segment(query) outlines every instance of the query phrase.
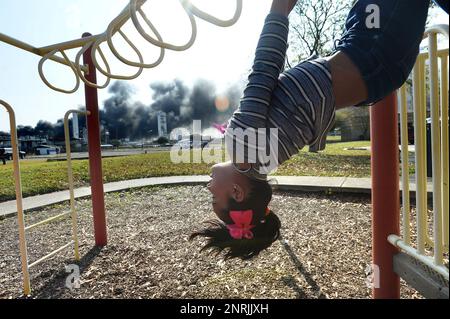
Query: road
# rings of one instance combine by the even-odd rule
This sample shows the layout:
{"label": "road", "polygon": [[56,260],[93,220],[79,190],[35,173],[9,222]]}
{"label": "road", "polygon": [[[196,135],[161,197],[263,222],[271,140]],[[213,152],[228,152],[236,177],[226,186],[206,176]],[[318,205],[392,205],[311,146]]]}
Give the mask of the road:
{"label": "road", "polygon": [[[169,152],[171,147],[162,147],[160,148],[144,148],[146,149],[138,148],[131,149],[109,150],[102,150],[102,158],[113,157],[119,157],[135,155],[156,153],[163,152]],[[36,156],[38,155],[27,156],[25,160],[56,160],[54,161],[62,160],[66,160],[66,153],[54,155],[44,155]],[[81,152],[79,153],[72,153],[72,159],[76,159],[79,160],[84,159],[88,159],[88,152]]]}

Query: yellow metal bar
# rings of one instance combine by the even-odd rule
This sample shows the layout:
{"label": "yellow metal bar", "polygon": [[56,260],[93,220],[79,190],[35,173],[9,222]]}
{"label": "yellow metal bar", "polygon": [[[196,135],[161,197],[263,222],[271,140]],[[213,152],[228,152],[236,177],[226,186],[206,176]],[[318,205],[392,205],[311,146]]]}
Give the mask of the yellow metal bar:
{"label": "yellow metal bar", "polygon": [[[449,52],[449,48],[444,48],[446,49],[441,49],[437,51],[437,55],[440,57],[447,56],[448,58]],[[427,59],[429,58],[429,53],[427,52],[423,52],[418,55],[418,58]]]}
{"label": "yellow metal bar", "polygon": [[401,87],[399,96],[400,102],[400,114],[401,136],[401,151],[402,177],[402,199],[403,221],[403,235],[404,241],[408,244],[410,244],[410,209],[409,186],[409,167],[408,138],[408,118],[407,107],[406,84]]}
{"label": "yellow metal bar", "polygon": [[427,59],[423,58],[421,64],[421,72],[420,85],[422,101],[422,105],[420,117],[421,117],[422,121],[421,121],[423,129],[421,131],[422,138],[423,144],[423,151],[420,155],[421,157],[420,161],[420,165],[422,170],[421,194],[423,207],[422,208],[423,213],[421,217],[422,219],[422,231],[423,235],[424,245],[428,245],[429,247],[433,247],[433,240],[429,237],[428,232],[429,225],[428,222],[428,182],[427,165],[428,159],[427,154],[428,146],[427,131],[426,120],[429,114],[427,109],[428,105],[429,96],[427,88]]}
{"label": "yellow metal bar", "polygon": [[[34,47],[29,44],[11,37],[4,34],[0,33],[0,42],[3,42],[18,48],[24,50],[42,57],[46,55],[48,52],[41,51],[41,49]],[[63,58],[56,56],[52,55],[54,56],[49,57],[49,59],[55,62],[65,65],[70,66],[70,63],[74,64],[72,63],[74,62],[69,62]],[[86,73],[87,69],[84,65],[79,67]]]}
{"label": "yellow metal bar", "polygon": [[69,66],[75,77],[75,86],[73,89],[69,90],[61,89],[54,86],[49,82],[45,76],[43,69],[45,62],[57,53],[56,51],[51,52],[43,56],[43,57],[39,62],[38,67],[38,71],[42,81],[50,88],[55,91],[63,93],[69,94],[73,93],[77,91],[80,85],[80,79],[77,73],[77,70],[75,66],[69,59],[67,55],[64,51],[61,50],[60,52]]}
{"label": "yellow metal bar", "polygon": [[13,162],[15,186],[16,200],[17,210],[18,214],[19,236],[20,255],[21,259],[23,278],[24,295],[29,295],[31,291],[27,251],[27,246],[25,232],[25,227],[23,206],[22,191],[19,157],[19,152],[16,125],[15,114],[13,108],[7,103],[0,99],[0,105],[4,106],[9,114],[11,135],[11,141],[13,152]]}
{"label": "yellow metal bar", "polygon": [[443,34],[447,39],[448,40],[450,35],[449,32],[449,25],[445,24],[437,24],[439,25],[434,25],[430,27],[429,26],[425,32],[425,35],[435,34],[435,35],[439,33]]}
{"label": "yellow metal bar", "polygon": [[38,55],[42,55],[39,49],[30,45],[30,44],[24,42],[9,36],[2,33],[0,33],[0,41],[29,52]]}
{"label": "yellow metal bar", "polygon": [[70,197],[70,206],[72,222],[74,249],[75,260],[80,260],[79,247],[78,233],[77,222],[77,213],[75,207],[74,183],[71,155],[70,133],[69,130],[69,117],[71,114],[90,115],[90,112],[85,112],[77,110],[71,110],[66,113],[64,119],[65,141],[66,148],[67,164],[68,174],[68,178]]}
{"label": "yellow metal bar", "polygon": [[45,220],[29,226],[25,227],[26,232],[27,231],[43,225],[48,224],[55,221],[60,220],[69,215],[69,213],[63,213],[50,218],[49,218]]}
{"label": "yellow metal bar", "polygon": [[444,49],[438,50],[438,51],[437,55],[441,58],[447,57],[448,59],[449,53],[449,48]]}
{"label": "yellow metal bar", "polygon": [[29,268],[31,268],[35,266],[52,257],[65,249],[75,243],[72,241],[67,244],[63,246],[43,257],[33,263],[29,265]]}
{"label": "yellow metal bar", "polygon": [[38,50],[44,55],[53,51],[68,50],[77,48],[82,47],[86,44],[95,40],[100,34],[98,35],[93,35],[88,37],[76,39],[51,45],[42,47],[41,46]]}
{"label": "yellow metal bar", "polygon": [[447,54],[439,57],[441,58],[441,80],[440,82],[441,86],[440,90],[441,98],[441,134],[442,140],[441,144],[442,150],[442,196],[443,226],[443,246],[444,252],[449,252],[449,155],[448,151],[449,143],[448,110],[449,106],[448,101],[448,64],[447,60],[449,55],[447,49]]}
{"label": "yellow metal bar", "polygon": [[[449,168],[448,157],[448,59],[449,49],[437,50],[437,34],[442,32],[448,39],[449,33],[448,25],[441,25],[427,29],[424,38],[428,37],[428,52],[420,53],[413,70],[414,133],[415,137],[416,195],[417,221],[417,249],[413,248],[405,228],[403,239],[396,235],[390,235],[388,239],[390,243],[417,259],[423,262],[441,274],[448,280],[449,276],[448,267],[443,265],[443,254],[448,251],[448,205],[448,172]],[[433,203],[433,241],[428,234],[427,179],[427,140],[426,132],[427,104],[428,100],[430,106],[431,128]],[[405,129],[404,120],[407,114],[404,109],[405,99],[403,95],[407,92],[401,87],[400,108],[402,142],[402,184],[406,184],[403,173],[406,169],[404,151],[404,138],[407,133]],[[425,246],[433,247],[433,257],[425,256]],[[438,64],[438,58],[441,58],[440,74]],[[407,224],[406,216],[404,215],[403,223]],[[428,81],[430,90],[428,95],[427,87]],[[427,74],[427,63],[429,70]],[[403,206],[407,205],[404,201]]]}
{"label": "yellow metal bar", "polygon": [[433,181],[433,219],[434,225],[433,229],[434,241],[434,260],[437,265],[443,265],[442,236],[442,210],[441,193],[442,189],[441,176],[441,148],[440,129],[439,94],[437,44],[437,33],[431,33],[428,38],[429,40],[429,52],[430,74],[430,102],[431,124],[432,167]]}
{"label": "yellow metal bar", "polygon": [[183,7],[185,7],[187,12],[190,12],[199,18],[211,23],[217,26],[224,27],[228,27],[236,23],[241,15],[243,6],[242,5],[242,0],[236,0],[236,10],[234,15],[231,19],[227,20],[222,20],[207,13],[201,10],[192,4],[190,0],[181,0]]}
{"label": "yellow metal bar", "polygon": [[[418,76],[416,80],[413,78],[413,86],[416,85],[418,92],[418,100],[420,104],[419,108],[414,108],[414,131],[415,141],[420,144],[420,147],[415,146],[416,150],[415,155],[416,177],[416,206],[417,214],[416,218],[417,222],[418,240],[418,249],[424,253],[425,246],[433,247],[434,245],[433,240],[429,237],[428,230],[427,181],[427,144],[426,129],[427,107],[427,101],[426,62],[428,59],[428,53],[423,53],[418,56],[416,63],[417,63]],[[417,183],[418,176],[421,176],[420,181]],[[443,54],[447,50],[441,50]],[[420,125],[416,120],[416,115]],[[419,81],[415,85],[415,81]]]}
{"label": "yellow metal bar", "polygon": [[425,142],[422,133],[425,129],[423,113],[423,109],[425,106],[423,102],[422,89],[423,87],[421,78],[423,74],[423,59],[418,59],[413,70],[413,91],[414,113],[415,150],[416,182],[416,207],[417,229],[417,248],[419,253],[422,254],[425,252],[425,228],[423,216],[427,214],[426,205],[426,201],[424,202],[423,190],[424,178],[426,178],[422,163],[423,154],[426,152]]}
{"label": "yellow metal bar", "polygon": [[[91,43],[95,41],[100,37],[104,35],[104,33],[101,34],[93,35],[89,37],[82,38],[78,38],[73,40],[68,41],[54,44],[47,46],[42,47],[37,49],[45,55],[46,54],[53,51],[68,50],[82,47],[87,44],[91,42]],[[130,4],[127,4],[126,6],[116,18],[115,21],[119,21],[114,27],[113,34],[117,32],[130,18]],[[148,0],[140,0],[138,6],[139,8]]]}
{"label": "yellow metal bar", "polygon": [[[75,70],[78,69],[86,73],[89,71],[86,65],[81,65],[75,69],[75,63],[70,61],[65,54],[64,51],[81,47],[89,43],[93,43],[99,38],[105,35],[105,33],[83,38],[80,38],[39,48],[34,47],[29,44],[0,33],[0,40],[8,44],[35,54],[45,58],[40,62],[39,69],[39,73],[44,83],[52,89],[59,92],[66,93],[72,93],[78,89],[78,85],[72,90],[63,90],[55,87],[48,82],[43,74],[42,67],[43,63],[48,59],[70,67],[74,72],[77,78],[77,84],[79,81],[79,77]],[[128,4],[114,21],[115,21],[115,25],[113,27],[113,35],[130,19],[130,4]],[[140,8],[147,0],[141,0],[137,7]],[[54,54],[59,51],[63,54],[64,58],[59,57]],[[86,84],[91,85],[91,82]],[[83,76],[83,80],[85,80]]]}

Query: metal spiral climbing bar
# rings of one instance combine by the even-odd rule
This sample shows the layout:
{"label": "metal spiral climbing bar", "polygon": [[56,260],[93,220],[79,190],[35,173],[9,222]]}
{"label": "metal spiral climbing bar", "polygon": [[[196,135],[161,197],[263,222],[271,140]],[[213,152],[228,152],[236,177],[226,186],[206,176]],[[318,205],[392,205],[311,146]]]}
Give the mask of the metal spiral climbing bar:
{"label": "metal spiral climbing bar", "polygon": [[[39,48],[34,47],[28,44],[0,33],[0,41],[4,42],[41,56],[38,68],[39,75],[44,83],[52,90],[67,94],[74,93],[79,89],[81,82],[92,88],[102,89],[107,87],[112,79],[129,80],[135,79],[141,75],[143,70],[157,67],[163,60],[165,56],[165,50],[184,51],[190,48],[195,42],[197,35],[197,18],[201,19],[219,27],[228,27],[234,25],[240,17],[242,12],[242,0],[236,0],[236,8],[233,17],[227,20],[222,20],[203,11],[194,5],[188,0],[179,0],[181,7],[188,16],[191,27],[191,35],[188,41],[182,45],[177,45],[165,42],[160,33],[148,17],[142,7],[148,0],[131,0],[117,17],[110,22],[104,33]],[[59,87],[49,81],[44,72],[44,66],[49,60],[59,63],[68,67],[75,77],[75,86],[71,89]],[[137,32],[151,45],[160,48],[159,57],[152,63],[146,63],[143,54],[121,28],[130,20]],[[80,62],[82,55],[92,47],[91,54],[94,67],[107,78],[104,84],[100,85],[87,80],[88,68]],[[132,75],[114,74],[106,57],[100,46],[106,44],[116,59],[123,64],[136,69]],[[137,56],[137,60],[131,60],[119,53],[113,39],[118,33]],[[74,62],[69,59],[66,50],[79,49]],[[149,34],[144,28],[142,20],[154,35]],[[98,56],[100,56],[102,62],[101,66]]]}

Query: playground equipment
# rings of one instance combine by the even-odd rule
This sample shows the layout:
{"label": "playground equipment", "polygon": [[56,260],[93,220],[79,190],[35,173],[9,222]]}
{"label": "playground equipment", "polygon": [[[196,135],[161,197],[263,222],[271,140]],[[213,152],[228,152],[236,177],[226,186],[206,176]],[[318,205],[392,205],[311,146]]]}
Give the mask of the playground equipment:
{"label": "playground equipment", "polygon": [[[19,157],[18,150],[17,133],[16,129],[11,129],[11,142],[13,150],[13,160],[16,198],[16,202],[18,213],[19,237],[20,252],[22,267],[24,290],[25,294],[29,294],[31,292],[29,272],[30,268],[35,266],[52,257],[67,248],[73,245],[74,247],[74,257],[77,262],[80,258],[78,247],[77,224],[77,217],[74,204],[73,195],[73,181],[72,174],[69,174],[69,182],[71,186],[71,212],[63,213],[34,224],[29,226],[25,226],[22,198],[22,192]],[[28,258],[26,239],[26,232],[33,229],[46,224],[63,219],[69,215],[71,216],[72,222],[73,239],[68,243],[34,262],[30,264]],[[15,114],[13,108],[7,103],[1,100],[0,101],[0,105],[3,105],[9,113],[10,123],[11,128],[15,128],[16,126]],[[69,171],[71,171],[71,167],[69,164]],[[70,153],[68,153],[68,158],[70,158]]]}
{"label": "playground equipment", "polygon": [[70,197],[70,212],[72,217],[73,237],[75,253],[75,259],[80,260],[79,251],[77,225],[77,215],[75,207],[74,184],[72,165],[71,156],[71,141],[69,129],[69,116],[74,113],[82,115],[89,116],[91,112],[85,112],[77,110],[69,110],[64,117],[64,128],[66,151],[67,162],[68,176],[69,189]]}
{"label": "playground equipment", "polygon": [[[374,298],[400,298],[400,276],[424,296],[431,298],[448,298],[449,269],[443,263],[443,254],[449,252],[448,221],[449,212],[448,103],[448,65],[449,49],[437,50],[437,34],[442,34],[449,40],[449,25],[438,25],[427,30],[425,35],[428,39],[428,51],[419,55],[413,71],[413,107],[414,119],[416,182],[416,229],[417,233],[416,248],[412,245],[410,221],[410,194],[408,158],[407,107],[406,85],[401,88],[399,98],[401,128],[403,228],[402,237],[400,237],[400,217],[398,147],[397,101],[395,92],[371,109],[373,234],[373,252],[374,274],[377,280],[373,290]],[[426,62],[428,60],[429,74],[432,158],[433,175],[432,179],[433,241],[428,236],[429,225],[427,212],[426,135],[427,76]],[[426,248],[432,249],[431,253],[426,253]],[[440,75],[438,66],[440,60]]]}
{"label": "playground equipment", "polygon": [[[391,95],[371,110],[373,200],[373,261],[376,279],[373,291],[374,298],[399,298],[399,274],[426,296],[448,296],[449,269],[442,265],[443,253],[448,251],[448,63],[448,50],[437,51],[437,32],[449,37],[448,25],[428,29],[429,54],[421,54],[414,70],[414,98],[416,166],[417,248],[412,247],[409,223],[409,185],[407,161],[407,141],[405,127],[405,87],[401,91],[402,155],[403,207],[403,236],[399,237],[400,220],[397,107],[396,93]],[[85,85],[89,143],[89,155],[95,235],[96,245],[103,246],[107,244],[100,146],[97,89],[106,87],[111,79],[132,79],[138,77],[145,68],[155,67],[164,59],[164,49],[180,51],[188,49],[195,42],[196,30],[195,16],[220,26],[227,26],[236,22],[242,10],[242,0],[237,0],[236,14],[229,20],[220,20],[205,13],[185,0],[179,0],[191,20],[192,36],[188,42],[181,46],[165,43],[142,9],[145,0],[131,0],[129,5],[110,24],[104,33],[93,36],[86,33],[82,38],[41,48],[37,48],[2,34],[0,40],[43,57],[39,64],[39,74],[46,85],[52,89],[64,93],[74,93],[83,81]],[[71,212],[74,237],[70,243],[29,265],[27,255],[25,231],[69,214],[63,214],[35,225],[24,227],[21,184],[15,117],[13,107],[0,99],[0,104],[6,107],[10,117],[11,137],[14,155],[13,162],[19,226],[20,247],[25,295],[31,294],[29,268],[54,255],[73,244],[75,248],[75,259],[80,258],[77,251],[76,220],[73,203],[73,185],[70,181],[70,153],[68,159],[69,182],[71,189]],[[425,62],[427,55],[430,62],[433,169],[433,241],[427,236],[427,183],[425,171],[426,163],[425,131],[426,101]],[[43,72],[43,65],[48,59],[70,67],[76,78],[75,88],[69,90],[56,87],[48,82]],[[140,34],[150,43],[161,48],[160,56],[155,63],[145,63],[141,53],[121,29],[130,18]],[[113,74],[101,48],[101,43],[106,43],[116,58],[125,64],[139,69],[131,76]],[[111,39],[115,33],[120,34],[135,52],[140,61],[131,61],[118,54]],[[436,63],[441,58],[441,108],[439,108],[438,69]],[[65,50],[80,48],[74,63],[70,61]],[[156,39],[144,31],[140,23],[138,13],[155,35]],[[105,84],[97,85],[96,70],[108,77]],[[433,248],[433,259],[426,254],[426,245]],[[97,62],[97,52],[103,61],[106,70]],[[79,64],[82,55],[84,65]],[[57,56],[58,51],[63,57]]]}
{"label": "playground equipment", "polygon": [[[231,26],[237,22],[242,12],[242,0],[236,0],[236,10],[232,18],[228,20],[221,20],[201,10],[186,0],[179,0],[190,21],[192,30],[190,41],[182,46],[165,43],[158,31],[150,21],[142,8],[147,0],[132,0],[117,17],[113,19],[104,33],[96,35],[85,33],[81,38],[70,41],[39,48],[0,33],[0,41],[43,57],[38,64],[38,71],[42,80],[49,88],[58,92],[69,94],[76,92],[79,88],[82,81],[85,85],[86,113],[87,117],[89,159],[95,239],[97,247],[107,245],[107,235],[102,172],[98,101],[97,89],[107,88],[111,79],[131,80],[138,77],[144,69],[156,67],[163,61],[166,49],[178,51],[183,51],[188,49],[194,44],[197,33],[196,17],[221,27]],[[15,117],[13,107],[0,99],[0,104],[6,108],[9,114],[14,161],[13,161],[19,228],[19,235],[24,293],[28,296],[31,292],[29,269],[60,252],[69,246],[74,245],[75,259],[79,260],[76,214],[74,205],[73,184],[73,178],[71,169],[70,146],[67,123],[69,114],[79,111],[69,111],[65,117],[65,127],[70,196],[70,212],[56,216],[35,225],[25,227],[22,200],[22,192]],[[27,249],[25,232],[35,227],[67,217],[69,213],[72,217],[73,238],[71,242],[46,256],[31,264],[28,263]],[[76,80],[75,87],[71,89],[59,88],[48,81],[43,71],[43,68],[48,59],[68,67],[74,75]],[[142,54],[121,29],[128,21],[132,21],[140,35],[150,43],[160,48],[160,55],[155,63],[145,63]],[[134,75],[129,76],[113,74],[101,46],[105,42],[113,54],[119,61],[127,65],[138,69]],[[118,33],[138,56],[139,61],[131,61],[118,53],[111,38]],[[69,59],[66,50],[79,49],[74,62]],[[145,22],[156,37],[156,39],[146,32],[140,22],[139,16]],[[103,85],[97,85],[97,70],[107,78]],[[97,52],[102,60],[106,70],[100,65],[97,59]],[[83,63],[79,62],[83,56]],[[57,56],[58,52],[63,57]]]}
{"label": "playground equipment", "polygon": [[[110,23],[105,32],[97,35],[90,35],[70,41],[39,48],[34,47],[28,44],[0,33],[0,40],[9,44],[38,55],[43,56],[38,65],[38,72],[43,82],[51,89],[62,93],[71,94],[78,90],[81,82],[92,88],[102,89],[107,87],[112,79],[131,80],[140,76],[144,69],[154,68],[163,61],[166,49],[177,51],[183,51],[189,49],[194,44],[197,34],[197,26],[196,17],[221,27],[226,27],[234,25],[240,17],[242,10],[242,0],[236,0],[236,8],[234,16],[228,20],[221,20],[201,10],[187,0],[180,0],[180,4],[188,16],[191,24],[191,38],[185,45],[176,45],[164,42],[159,32],[148,18],[142,7],[148,0],[130,0],[130,2],[120,14]],[[43,70],[44,65],[49,59],[69,67],[76,80],[75,87],[71,89],[64,89],[55,86],[48,81]],[[142,54],[139,50],[121,29],[129,20],[131,20],[139,34],[152,45],[160,48],[160,55],[154,63],[145,63]],[[115,57],[124,64],[138,69],[135,74],[129,76],[112,73],[108,62],[101,48],[103,42],[107,45]],[[132,61],[122,56],[116,48],[112,39],[117,32],[138,56],[139,61]],[[83,73],[89,74],[95,68],[107,78],[102,86],[87,79]],[[93,65],[90,69],[85,65],[80,64],[80,59],[89,50]],[[65,51],[80,48],[73,63],[69,58]],[[155,35],[156,39],[145,31],[140,21],[139,15]],[[105,65],[106,70],[98,63],[97,52]],[[57,56],[58,52],[62,57]]]}

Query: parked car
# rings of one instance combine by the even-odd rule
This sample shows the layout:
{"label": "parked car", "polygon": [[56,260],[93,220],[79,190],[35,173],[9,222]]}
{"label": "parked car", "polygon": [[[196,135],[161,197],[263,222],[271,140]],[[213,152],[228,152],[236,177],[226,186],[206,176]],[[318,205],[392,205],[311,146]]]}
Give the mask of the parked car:
{"label": "parked car", "polygon": [[60,153],[60,148],[55,146],[44,145],[40,145],[35,148],[35,154],[38,155],[55,155]]}
{"label": "parked car", "polygon": [[[0,161],[2,161],[5,166],[7,160],[8,161],[9,161],[13,159],[13,149],[11,148],[0,148]],[[26,152],[22,151],[19,150],[19,157],[20,159],[24,159],[26,156]]]}
{"label": "parked car", "polygon": [[187,139],[183,139],[185,140],[182,140],[176,143],[176,147],[177,146],[184,149],[190,149],[192,145],[191,142],[191,140]]}
{"label": "parked car", "polygon": [[184,139],[176,143],[177,146],[184,149],[196,149],[200,148],[202,149],[208,145],[209,141],[201,140],[194,140],[196,141],[189,139]]}

